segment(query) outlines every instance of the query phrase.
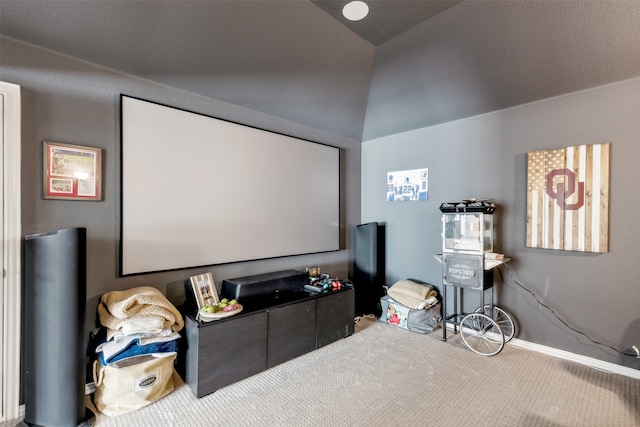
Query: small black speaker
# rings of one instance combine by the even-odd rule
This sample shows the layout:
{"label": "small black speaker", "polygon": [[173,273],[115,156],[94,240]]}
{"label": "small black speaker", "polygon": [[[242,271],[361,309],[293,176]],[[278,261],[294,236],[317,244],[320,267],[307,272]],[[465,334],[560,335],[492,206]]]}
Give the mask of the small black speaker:
{"label": "small black speaker", "polygon": [[355,316],[373,314],[379,317],[381,313],[380,297],[384,295],[383,287],[386,279],[385,260],[385,225],[376,222],[372,222],[356,226],[354,240],[354,261],[352,281],[355,293]]}
{"label": "small black speaker", "polygon": [[85,351],[83,343],[86,297],[86,228],[70,228],[47,233],[34,234],[25,236],[23,250],[23,327],[24,331],[23,380],[23,391],[25,407],[24,423],[31,426],[75,426],[83,424],[87,414],[85,406]]}

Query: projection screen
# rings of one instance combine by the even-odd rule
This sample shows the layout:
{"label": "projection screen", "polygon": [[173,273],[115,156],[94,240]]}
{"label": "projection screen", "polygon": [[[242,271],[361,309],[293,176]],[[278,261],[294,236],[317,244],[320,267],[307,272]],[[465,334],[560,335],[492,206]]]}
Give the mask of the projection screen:
{"label": "projection screen", "polygon": [[121,94],[121,217],[120,276],[219,264],[339,250],[340,152],[338,148],[259,129],[127,96]]}

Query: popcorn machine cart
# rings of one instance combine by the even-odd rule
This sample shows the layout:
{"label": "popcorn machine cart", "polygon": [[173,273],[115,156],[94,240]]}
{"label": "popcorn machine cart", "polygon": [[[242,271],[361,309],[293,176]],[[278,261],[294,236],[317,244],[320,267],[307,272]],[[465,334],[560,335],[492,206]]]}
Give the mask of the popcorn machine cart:
{"label": "popcorn machine cart", "polygon": [[[500,308],[494,305],[493,282],[494,268],[508,261],[504,256],[493,252],[493,214],[496,206],[491,202],[472,199],[454,203],[443,203],[440,207],[442,214],[442,254],[435,255],[436,259],[442,263],[443,299],[443,340],[446,341],[446,322],[452,323],[454,333],[459,333],[463,341],[473,352],[487,356],[496,355],[515,334],[515,325],[510,315]],[[479,290],[480,298],[480,306],[473,312],[465,314],[463,310],[463,290]],[[454,313],[447,313],[448,287],[452,287]],[[489,291],[489,304],[485,304],[485,291]]]}

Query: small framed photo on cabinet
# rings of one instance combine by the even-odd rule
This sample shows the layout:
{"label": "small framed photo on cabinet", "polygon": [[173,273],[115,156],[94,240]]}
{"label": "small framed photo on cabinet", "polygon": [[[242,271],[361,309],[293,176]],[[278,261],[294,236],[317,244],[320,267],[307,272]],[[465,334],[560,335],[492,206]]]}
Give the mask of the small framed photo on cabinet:
{"label": "small framed photo on cabinet", "polygon": [[211,305],[220,301],[211,272],[190,277],[190,279],[198,311],[206,305]]}

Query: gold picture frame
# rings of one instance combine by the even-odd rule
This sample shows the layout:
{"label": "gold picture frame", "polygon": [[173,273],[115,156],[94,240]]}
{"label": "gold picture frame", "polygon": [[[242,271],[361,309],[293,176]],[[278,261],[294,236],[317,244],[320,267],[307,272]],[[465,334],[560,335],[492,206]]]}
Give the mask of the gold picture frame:
{"label": "gold picture frame", "polygon": [[191,284],[198,310],[202,308],[206,305],[210,305],[219,302],[219,298],[213,277],[211,273],[206,273],[190,277]]}

